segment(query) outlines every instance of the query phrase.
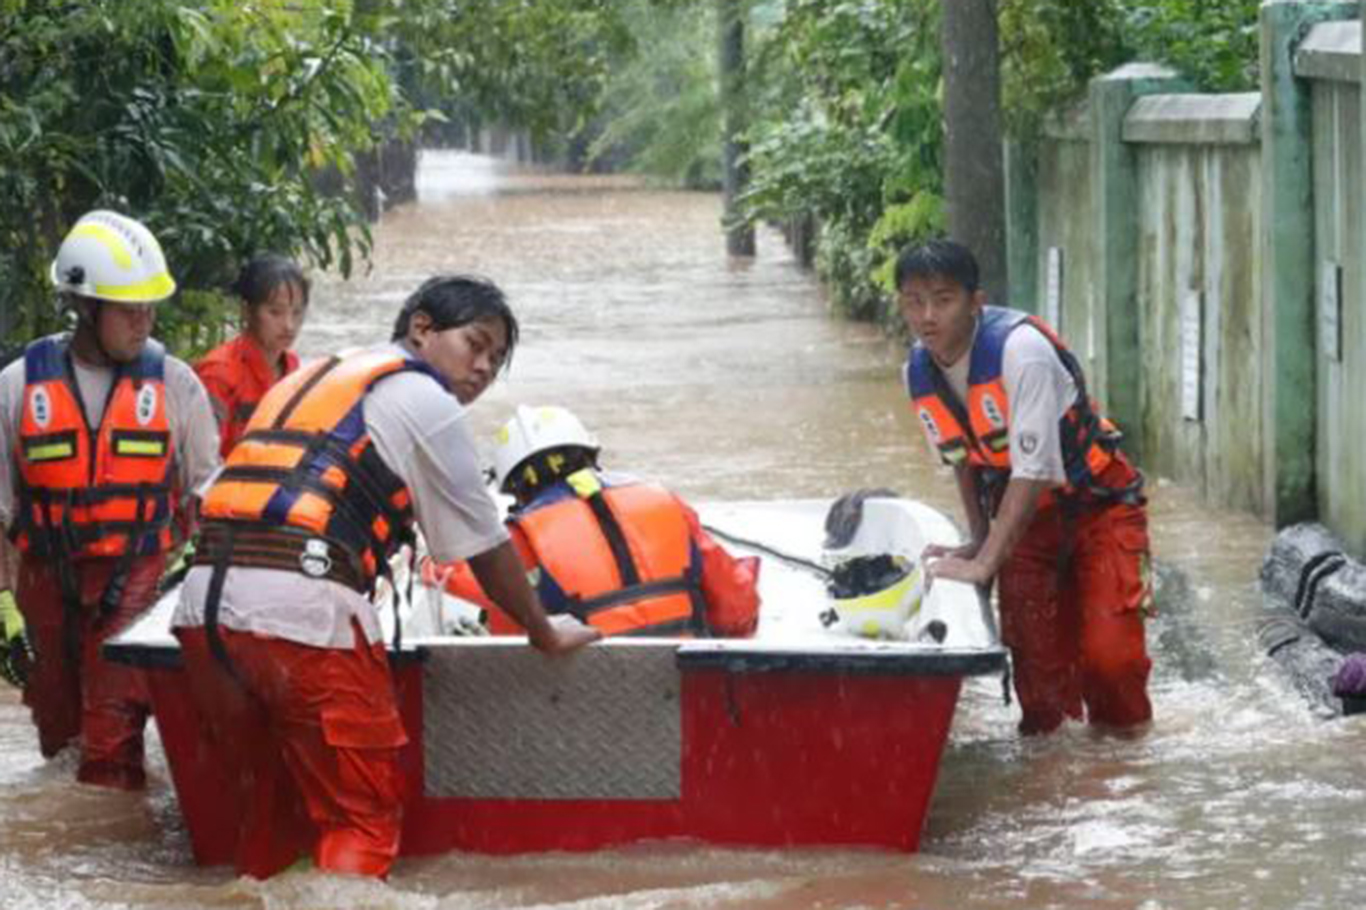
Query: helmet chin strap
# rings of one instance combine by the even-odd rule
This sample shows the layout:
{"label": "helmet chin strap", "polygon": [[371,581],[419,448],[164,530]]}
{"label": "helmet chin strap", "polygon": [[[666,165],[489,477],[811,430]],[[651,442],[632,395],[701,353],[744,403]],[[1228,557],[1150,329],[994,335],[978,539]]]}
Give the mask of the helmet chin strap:
{"label": "helmet chin strap", "polygon": [[104,361],[103,365],[118,367],[124,362],[113,355],[103,344],[98,328],[98,312],[95,308],[101,305],[98,301],[88,298],[82,298],[74,305],[77,315],[77,330],[78,334],[84,329],[96,350]]}

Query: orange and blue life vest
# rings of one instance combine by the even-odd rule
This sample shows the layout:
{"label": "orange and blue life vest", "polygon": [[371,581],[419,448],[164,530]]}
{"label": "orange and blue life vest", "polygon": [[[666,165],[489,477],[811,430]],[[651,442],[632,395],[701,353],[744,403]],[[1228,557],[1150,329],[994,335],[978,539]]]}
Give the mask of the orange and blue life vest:
{"label": "orange and blue life vest", "polygon": [[434,378],[445,390],[446,382],[426,364],[388,350],[355,352],[318,361],[288,375],[266,393],[207,494],[202,507],[201,547],[196,553],[196,563],[277,568],[338,581],[360,592],[372,592],[377,577],[387,571],[389,557],[413,537],[414,515],[409,489],[381,458],[365,427],[365,398],[379,380],[404,371],[419,371]]}
{"label": "orange and blue life vest", "polygon": [[67,336],[54,335],[33,342],[25,349],[25,386],[15,454],[18,470],[18,507],[11,533],[20,551],[54,559],[152,555],[170,548],[172,541],[174,455],[165,382],[165,351],[157,341],[148,340],[137,360],[117,366],[109,395],[96,425],[88,421],[74,372]]}
{"label": "orange and blue life vest", "polygon": [[1077,388],[1076,400],[1060,420],[1059,430],[1066,481],[1063,496],[1084,492],[1100,496],[1137,492],[1132,479],[1123,490],[1111,490],[1099,479],[1119,456],[1120,431],[1100,414],[1088,395],[1080,364],[1052,329],[1036,317],[1006,308],[990,306],[983,308],[969,358],[967,403],[960,401],[926,347],[916,343],[906,363],[906,382],[916,412],[946,464],[976,468],[995,484],[1008,478],[1011,466],[1009,438],[1010,404],[1003,380],[1004,347],[1011,333],[1024,325],[1038,329],[1050,343]]}
{"label": "orange and blue life vest", "polygon": [[613,482],[587,468],[551,486],[508,520],[522,532],[537,568],[532,572],[542,604],[548,613],[570,613],[608,635],[663,636],[710,636],[701,584],[701,561],[682,507],[673,495],[657,485],[633,481]]}

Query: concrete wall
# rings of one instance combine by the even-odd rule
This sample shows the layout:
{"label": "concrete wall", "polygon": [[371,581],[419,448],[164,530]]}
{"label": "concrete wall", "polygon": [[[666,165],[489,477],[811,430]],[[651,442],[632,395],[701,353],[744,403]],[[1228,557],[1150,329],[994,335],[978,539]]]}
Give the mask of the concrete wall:
{"label": "concrete wall", "polygon": [[[1202,99],[1200,104],[1182,104],[1183,96],[1150,96],[1134,106],[1126,120],[1126,135],[1137,144],[1139,241],[1135,254],[1139,258],[1141,447],[1149,470],[1201,488],[1211,500],[1255,511],[1263,510],[1263,455],[1261,441],[1261,297],[1257,250],[1261,224],[1259,183],[1260,149],[1253,143],[1257,96],[1227,96]],[[1198,377],[1190,379],[1182,316],[1192,311],[1199,323]],[[1198,380],[1199,414],[1192,416],[1183,407],[1183,384]],[[1220,130],[1230,125],[1244,128],[1241,133]]]}
{"label": "concrete wall", "polygon": [[1090,143],[1085,136],[1055,128],[1050,130],[1046,153],[1039,156],[1037,171],[1038,215],[1037,285],[1033,295],[1033,311],[1048,319],[1052,314],[1048,311],[1050,250],[1060,264],[1061,279],[1056,326],[1088,371],[1092,394],[1104,400],[1103,350],[1096,343],[1092,315],[1094,293],[1092,264],[1096,255],[1091,185],[1089,178]]}
{"label": "concrete wall", "polygon": [[[1316,501],[1321,518],[1358,553],[1366,553],[1366,315],[1362,295],[1362,251],[1366,241],[1362,228],[1362,100],[1359,82],[1360,27],[1356,22],[1316,26],[1296,60],[1297,73],[1315,75],[1312,88],[1315,299],[1318,303],[1316,323],[1318,346],[1316,360]],[[1327,313],[1337,295],[1338,307]]]}

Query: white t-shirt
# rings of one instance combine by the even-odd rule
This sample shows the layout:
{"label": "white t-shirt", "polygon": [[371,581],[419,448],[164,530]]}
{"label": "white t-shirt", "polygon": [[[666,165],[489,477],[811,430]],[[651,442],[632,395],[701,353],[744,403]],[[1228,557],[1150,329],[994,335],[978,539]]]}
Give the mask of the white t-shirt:
{"label": "white t-shirt", "polygon": [[[442,562],[463,560],[493,548],[509,539],[497,507],[486,488],[479,458],[469,431],[464,407],[429,376],[415,372],[405,372],[381,379],[364,399],[365,425],[382,461],[409,488],[418,522],[432,556]],[[267,635],[318,647],[350,648],[355,644],[350,621],[356,619],[372,645],[382,639],[377,610],[367,597],[336,581],[314,579],[300,573],[264,568],[230,568],[225,575],[219,610],[219,623],[228,628]],[[211,570],[204,565],[189,572],[172,626],[202,626],[203,607]],[[395,345],[387,349],[402,354]]]}
{"label": "white t-shirt", "polygon": [[[1047,481],[1060,486],[1066,482],[1059,422],[1076,400],[1077,386],[1060,360],[1051,342],[1034,326],[1026,324],[1015,329],[1007,337],[1003,351],[1002,376],[1009,407],[1009,441],[1012,478]],[[971,357],[971,347],[958,361],[947,367],[941,367],[950,388],[962,404],[967,401],[968,379]],[[932,449],[938,450],[927,426],[926,435]]]}
{"label": "white t-shirt", "polygon": [[[168,355],[165,359],[164,374],[177,484],[187,495],[200,493],[220,464],[218,430],[206,392],[197,376],[185,362]],[[0,523],[9,528],[16,504],[16,467],[14,449],[22,416],[23,395],[26,384],[24,358],[20,356],[0,373],[0,452],[6,453],[0,460]],[[87,422],[98,425],[114,382],[115,373],[113,367],[95,367],[83,363],[72,356],[72,363]]]}

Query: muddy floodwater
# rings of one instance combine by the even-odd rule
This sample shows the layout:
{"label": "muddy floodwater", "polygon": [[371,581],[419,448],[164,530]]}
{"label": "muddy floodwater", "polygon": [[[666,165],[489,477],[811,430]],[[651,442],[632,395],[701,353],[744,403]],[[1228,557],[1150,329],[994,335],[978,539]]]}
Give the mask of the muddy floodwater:
{"label": "muddy floodwater", "polygon": [[[504,858],[458,855],[400,862],[384,884],[297,871],[264,883],[194,866],[154,732],[149,792],[129,796],[75,785],[71,756],[44,763],[15,692],[0,690],[0,908],[581,908],[587,910],[666,908],[1342,908],[1359,906],[1366,889],[1366,720],[1314,721],[1256,650],[1256,571],[1271,531],[1255,519],[1210,508],[1192,491],[1155,477],[1151,481],[1155,555],[1181,572],[1167,587],[1163,615],[1151,625],[1156,723],[1134,740],[1100,737],[1077,725],[1049,738],[1021,741],[998,679],[975,680],[966,686],[919,855],[867,850],[732,850],[666,842],[585,855],[559,854]],[[310,355],[387,337],[399,301],[423,279],[439,271],[478,271],[503,284],[524,324],[511,372],[473,408],[475,429],[486,436],[518,404],[569,404],[598,433],[607,466],[657,478],[694,500],[826,496],[862,486],[886,486],[956,512],[951,480],[929,457],[898,383],[903,350],[873,327],[833,319],[813,277],[799,269],[776,235],[761,231],[757,260],[729,263],[723,253],[717,196],[651,190],[622,179],[517,174],[489,159],[457,153],[424,154],[419,202],[390,211],[376,228],[373,269],[348,281],[321,275],[301,349]]]}

